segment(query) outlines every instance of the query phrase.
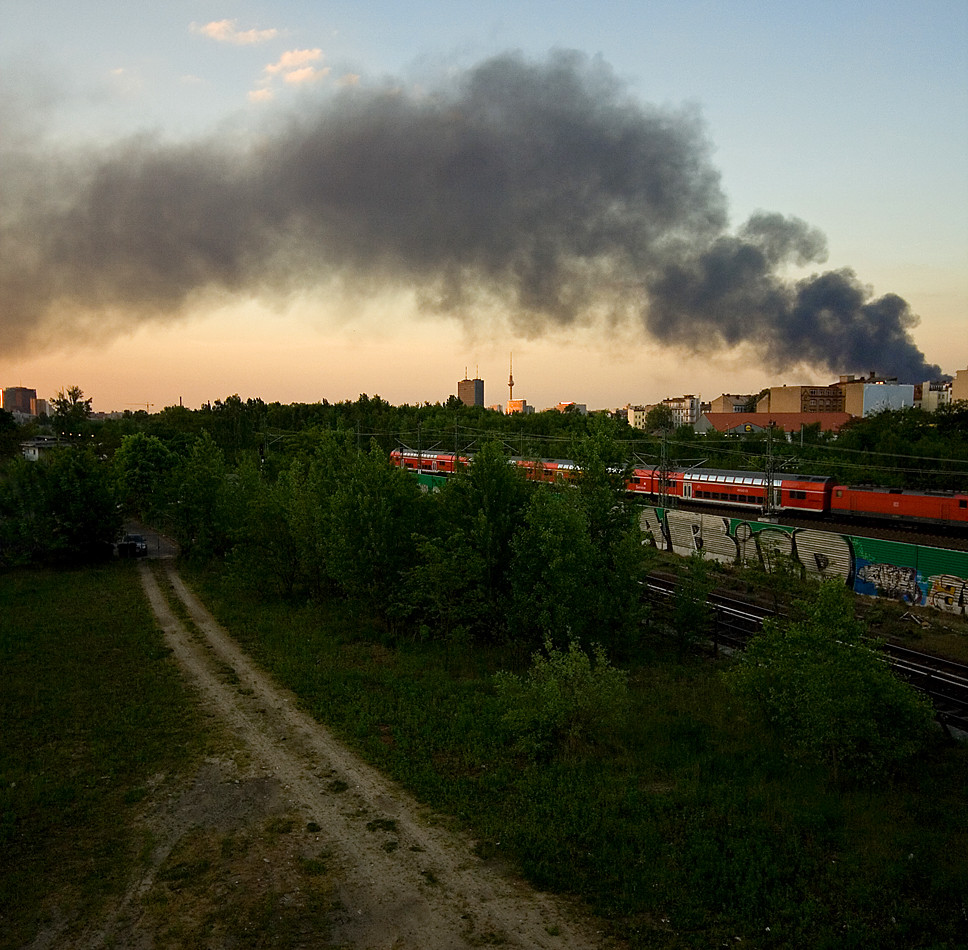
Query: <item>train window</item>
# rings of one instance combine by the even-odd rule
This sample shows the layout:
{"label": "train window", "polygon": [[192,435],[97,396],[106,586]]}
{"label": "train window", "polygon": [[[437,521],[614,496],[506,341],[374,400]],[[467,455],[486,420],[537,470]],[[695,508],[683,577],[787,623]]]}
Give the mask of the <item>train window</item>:
{"label": "train window", "polygon": [[837,490],[836,493],[836,497],[840,498],[843,497],[843,491],[841,490]]}
{"label": "train window", "polygon": [[959,507],[962,508],[968,508],[968,500],[964,499],[960,499],[959,502]]}

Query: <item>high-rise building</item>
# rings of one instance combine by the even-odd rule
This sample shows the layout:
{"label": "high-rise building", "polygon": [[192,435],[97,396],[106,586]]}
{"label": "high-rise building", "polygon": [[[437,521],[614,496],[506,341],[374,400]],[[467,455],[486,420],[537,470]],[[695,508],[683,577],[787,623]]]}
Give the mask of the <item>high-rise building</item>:
{"label": "high-rise building", "polygon": [[36,414],[37,395],[36,390],[23,387],[7,387],[2,390],[2,408],[9,412],[16,412],[31,415]]}
{"label": "high-rise building", "polygon": [[484,380],[479,378],[470,379],[466,377],[462,380],[458,381],[458,389],[457,393],[458,397],[465,405],[472,406],[484,406]]}

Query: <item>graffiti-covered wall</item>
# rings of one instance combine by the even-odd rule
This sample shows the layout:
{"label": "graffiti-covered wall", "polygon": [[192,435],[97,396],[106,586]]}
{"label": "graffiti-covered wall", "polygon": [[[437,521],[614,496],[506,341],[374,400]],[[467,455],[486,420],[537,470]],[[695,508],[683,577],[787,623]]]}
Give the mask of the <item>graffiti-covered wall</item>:
{"label": "graffiti-covered wall", "polygon": [[658,547],[686,556],[702,551],[708,559],[744,566],[756,562],[770,570],[780,559],[797,561],[808,574],[819,579],[840,578],[857,593],[892,598],[912,605],[927,606],[957,614],[968,613],[968,553],[925,546],[834,533],[672,509],[642,508],[641,526]]}

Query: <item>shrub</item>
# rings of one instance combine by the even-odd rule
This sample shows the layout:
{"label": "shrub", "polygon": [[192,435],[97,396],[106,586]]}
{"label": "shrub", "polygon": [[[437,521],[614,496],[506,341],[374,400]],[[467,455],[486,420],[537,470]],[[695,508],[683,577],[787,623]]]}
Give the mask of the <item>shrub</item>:
{"label": "shrub", "polygon": [[792,757],[828,766],[836,780],[843,769],[858,777],[875,778],[922,748],[934,713],[928,700],[894,675],[884,655],[863,639],[863,627],[855,618],[852,596],[839,581],[822,584],[815,602],[804,610],[804,619],[794,622],[767,622],[762,633],[752,638],[744,654],[726,676],[727,684],[756,713],[763,716],[783,738]]}
{"label": "shrub", "polygon": [[514,736],[519,749],[532,758],[549,756],[561,751],[568,753],[614,744],[625,719],[628,703],[627,672],[611,666],[600,644],[593,647],[593,657],[584,651],[576,640],[572,640],[567,651],[558,650],[549,639],[545,641],[544,652],[536,651],[533,655],[531,668],[523,678],[507,672],[495,674],[496,691],[505,709],[502,720]]}

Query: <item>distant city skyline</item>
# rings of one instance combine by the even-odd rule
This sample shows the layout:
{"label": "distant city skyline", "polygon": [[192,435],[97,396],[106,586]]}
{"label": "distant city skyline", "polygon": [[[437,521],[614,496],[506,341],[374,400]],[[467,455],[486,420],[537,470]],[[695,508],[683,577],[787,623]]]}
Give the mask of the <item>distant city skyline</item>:
{"label": "distant city skyline", "polygon": [[968,365],[968,7],[952,0],[777,4],[759,0],[717,7],[679,2],[461,5],[280,1],[269,8],[243,0],[223,10],[181,0],[147,9],[110,0],[7,1],[0,43],[0,241],[0,385],[33,387],[42,399],[76,383],[101,410],[202,403],[233,394],[282,402],[342,401],[366,392],[399,404],[446,400],[465,365],[488,381],[487,402],[504,402],[508,350],[514,351],[515,394],[540,410],[565,400],[607,409],[693,391],[705,398],[781,384],[825,384],[844,372],[951,376]]}

